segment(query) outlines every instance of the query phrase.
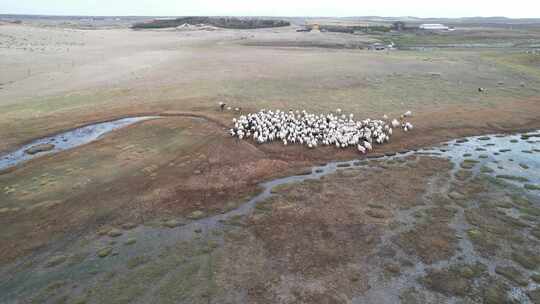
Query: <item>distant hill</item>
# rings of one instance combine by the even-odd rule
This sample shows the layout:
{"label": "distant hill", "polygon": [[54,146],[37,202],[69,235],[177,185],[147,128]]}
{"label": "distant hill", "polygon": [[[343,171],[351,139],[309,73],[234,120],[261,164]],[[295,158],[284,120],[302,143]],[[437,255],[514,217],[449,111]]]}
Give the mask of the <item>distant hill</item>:
{"label": "distant hill", "polygon": [[229,17],[181,17],[179,18],[155,19],[151,21],[135,23],[132,27],[134,29],[144,29],[167,28],[176,27],[185,24],[193,25],[202,24],[212,25],[213,26],[222,28],[239,29],[246,29],[267,28],[289,26],[291,22],[278,19],[243,18]]}

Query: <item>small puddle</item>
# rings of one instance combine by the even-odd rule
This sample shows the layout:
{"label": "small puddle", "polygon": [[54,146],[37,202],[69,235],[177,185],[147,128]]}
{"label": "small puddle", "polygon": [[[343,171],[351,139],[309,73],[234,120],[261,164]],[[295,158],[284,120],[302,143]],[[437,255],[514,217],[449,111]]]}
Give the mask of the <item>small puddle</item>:
{"label": "small puddle", "polygon": [[159,116],[145,116],[143,117],[129,117],[107,122],[103,122],[85,126],[51,136],[39,139],[27,144],[16,150],[0,156],[0,171],[13,167],[32,159],[70,149],[98,140],[103,136],[108,133],[133,124],[139,122],[159,118]]}

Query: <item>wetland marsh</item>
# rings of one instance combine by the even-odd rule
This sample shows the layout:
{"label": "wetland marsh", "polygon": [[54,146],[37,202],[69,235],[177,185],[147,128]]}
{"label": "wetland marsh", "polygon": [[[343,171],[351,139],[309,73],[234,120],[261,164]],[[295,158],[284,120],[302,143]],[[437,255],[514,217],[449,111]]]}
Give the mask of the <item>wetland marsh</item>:
{"label": "wetland marsh", "polygon": [[[403,31],[343,33],[327,32],[297,32],[308,24],[358,25],[373,19],[289,18],[290,26],[269,29],[159,30],[130,30],[128,25],[145,20],[139,17],[85,21],[64,17],[25,16],[20,23],[0,14],[0,159],[0,303],[539,303],[540,253],[540,56],[532,51],[540,41],[539,21],[524,25],[512,19],[503,24],[469,20],[444,20],[457,29],[446,33]],[[308,148],[298,145],[262,144],[237,140],[228,134],[233,117],[265,108],[326,113],[341,109],[359,119],[395,117],[411,109],[414,129],[406,135],[396,131],[390,141],[364,156],[352,149]],[[373,51],[363,47],[376,42],[398,46],[393,50]],[[376,22],[392,23],[384,18]]]}

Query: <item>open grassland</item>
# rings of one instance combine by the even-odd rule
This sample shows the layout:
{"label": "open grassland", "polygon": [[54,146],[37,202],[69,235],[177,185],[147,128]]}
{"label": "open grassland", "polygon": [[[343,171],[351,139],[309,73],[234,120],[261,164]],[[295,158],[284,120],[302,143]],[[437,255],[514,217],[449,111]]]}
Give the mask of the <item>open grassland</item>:
{"label": "open grassland", "polygon": [[[90,31],[54,26],[0,24],[0,152],[10,151],[33,139],[91,123],[136,115],[163,115],[158,119],[138,123],[72,150],[39,158],[0,173],[0,274],[0,302],[19,301],[41,303],[344,303],[355,302],[397,303],[446,302],[455,297],[469,302],[500,298],[500,293],[535,279],[538,262],[537,250],[538,202],[516,187],[480,174],[454,171],[449,160],[415,156],[397,161],[371,161],[360,169],[344,170],[323,178],[273,189],[274,196],[256,205],[253,213],[237,214],[213,223],[213,215],[227,214],[260,192],[259,182],[300,172],[305,167],[323,162],[357,158],[355,151],[326,148],[308,150],[301,146],[261,145],[228,137],[227,129],[233,116],[262,108],[305,109],[311,112],[328,112],[340,108],[358,118],[395,116],[411,109],[415,130],[407,136],[396,132],[392,142],[377,149],[376,153],[388,153],[435,144],[454,137],[540,128],[540,54],[526,53],[524,48],[536,43],[537,29],[485,29],[445,35],[414,35],[407,32],[396,38],[384,34],[298,33],[295,26],[275,29],[198,31],[105,29]],[[366,51],[354,47],[388,39],[406,46],[443,46],[422,50]],[[490,257],[511,268],[498,270],[484,260]],[[509,219],[499,208],[520,212],[519,220]],[[498,240],[523,254],[514,256],[499,245]],[[219,101],[239,110],[219,112]],[[499,45],[511,41],[511,47]]]}
{"label": "open grassland", "polygon": [[486,47],[490,48],[513,47],[532,47],[537,46],[540,42],[540,31],[532,29],[492,28],[473,27],[475,28],[460,28],[455,31],[445,32],[428,32],[424,33],[414,32],[405,33],[401,35],[394,35],[388,34],[382,36],[384,41],[391,41],[395,43],[400,47]]}
{"label": "open grassland", "polygon": [[494,53],[487,53],[482,56],[487,60],[492,61],[496,64],[500,66],[501,68],[513,71],[514,73],[518,73],[522,75],[527,75],[530,77],[535,77],[536,79],[540,79],[540,55],[536,54],[530,54],[519,52],[521,53],[517,53],[507,54],[503,55]]}
{"label": "open grassland", "polygon": [[[91,121],[108,119],[124,115],[169,110],[215,112],[218,101],[223,101],[234,107],[254,110],[262,108],[304,108],[313,111],[330,111],[339,107],[360,117],[399,113],[407,109],[419,112],[435,107],[462,105],[479,107],[536,97],[539,83],[535,62],[538,56],[517,50],[512,51],[452,50],[375,52],[313,48],[272,48],[272,42],[300,39],[308,34],[315,41],[327,41],[327,35],[346,42],[353,35],[330,33],[297,33],[290,29],[243,31],[192,32],[160,31],[132,32],[128,30],[85,31],[56,28],[47,29],[25,26],[3,25],[0,32],[25,45],[22,49],[11,40],[3,40],[1,65],[4,71],[1,76],[0,150],[6,150],[34,138]],[[46,48],[58,43],[74,45],[60,51]],[[268,47],[240,45],[270,40]],[[33,45],[44,36],[45,49]],[[487,88],[488,94],[478,94],[477,87]],[[427,35],[421,39],[437,39],[438,35]]]}

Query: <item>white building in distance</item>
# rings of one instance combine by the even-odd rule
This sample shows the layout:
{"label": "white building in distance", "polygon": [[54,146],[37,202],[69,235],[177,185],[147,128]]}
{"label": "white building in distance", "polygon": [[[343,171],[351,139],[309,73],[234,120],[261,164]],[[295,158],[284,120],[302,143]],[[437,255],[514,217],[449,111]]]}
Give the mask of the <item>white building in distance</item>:
{"label": "white building in distance", "polygon": [[449,27],[442,24],[422,24],[418,27],[421,29],[426,30],[449,30]]}

